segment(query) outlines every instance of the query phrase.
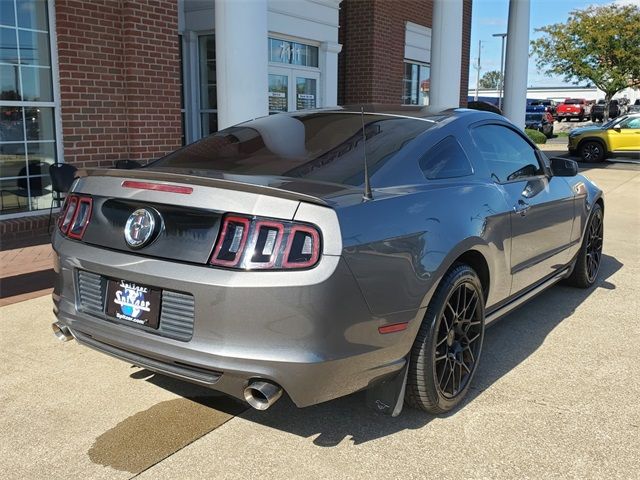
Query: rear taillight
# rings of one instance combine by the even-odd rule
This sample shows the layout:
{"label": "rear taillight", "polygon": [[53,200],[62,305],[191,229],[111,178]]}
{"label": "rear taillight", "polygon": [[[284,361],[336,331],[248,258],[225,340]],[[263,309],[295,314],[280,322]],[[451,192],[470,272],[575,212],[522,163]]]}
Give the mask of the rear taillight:
{"label": "rear taillight", "polygon": [[234,215],[226,215],[223,220],[221,230],[210,261],[212,265],[248,270],[261,269],[301,269],[313,267],[319,261],[321,237],[318,229],[314,226],[300,223]]}
{"label": "rear taillight", "polygon": [[83,236],[91,217],[92,209],[92,198],[73,194],[68,196],[58,221],[58,225],[61,232],[71,238],[78,239],[82,239]]}

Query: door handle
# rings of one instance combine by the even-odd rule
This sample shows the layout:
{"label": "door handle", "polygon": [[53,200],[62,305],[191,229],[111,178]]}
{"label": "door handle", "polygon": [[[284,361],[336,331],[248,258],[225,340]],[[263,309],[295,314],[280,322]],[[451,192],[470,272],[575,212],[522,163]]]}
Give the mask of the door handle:
{"label": "door handle", "polygon": [[517,213],[521,215],[521,216],[525,216],[530,208],[530,204],[521,199],[517,201],[517,203],[513,208],[515,213]]}

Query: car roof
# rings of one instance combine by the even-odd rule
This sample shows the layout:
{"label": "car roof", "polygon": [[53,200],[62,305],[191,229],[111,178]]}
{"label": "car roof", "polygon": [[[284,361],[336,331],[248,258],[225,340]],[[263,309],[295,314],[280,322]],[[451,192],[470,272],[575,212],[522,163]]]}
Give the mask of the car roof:
{"label": "car roof", "polygon": [[373,114],[406,117],[430,121],[437,123],[450,119],[467,117],[469,119],[495,118],[506,120],[503,116],[484,111],[463,108],[437,109],[429,106],[385,104],[356,104],[336,107],[328,107],[311,110],[302,110],[295,112],[291,112],[292,115],[304,115],[320,113],[352,113],[359,114],[363,112],[366,114]]}

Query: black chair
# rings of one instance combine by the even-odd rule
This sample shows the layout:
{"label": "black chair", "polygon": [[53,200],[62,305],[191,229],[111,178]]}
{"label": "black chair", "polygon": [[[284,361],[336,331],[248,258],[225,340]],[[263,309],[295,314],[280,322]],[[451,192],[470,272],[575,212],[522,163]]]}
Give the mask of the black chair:
{"label": "black chair", "polygon": [[51,187],[51,181],[49,177],[42,175],[47,165],[41,162],[29,163],[29,169],[25,166],[20,169],[16,183],[16,187],[3,189],[0,193],[1,201],[0,209],[4,212],[4,195],[7,194],[16,196],[18,200],[18,209],[20,209],[20,198],[25,198],[29,202],[38,197],[42,197],[52,193]]}
{"label": "black chair", "polygon": [[[49,165],[49,172],[53,191],[56,195],[56,199],[60,207],[61,204],[61,200],[69,191],[75,179],[77,168],[68,164],[56,164],[58,163]],[[52,195],[48,226],[48,232],[50,230],[54,200]]]}
{"label": "black chair", "polygon": [[115,162],[115,168],[118,169],[134,169],[141,168],[142,164],[137,161],[133,160],[119,160]]}

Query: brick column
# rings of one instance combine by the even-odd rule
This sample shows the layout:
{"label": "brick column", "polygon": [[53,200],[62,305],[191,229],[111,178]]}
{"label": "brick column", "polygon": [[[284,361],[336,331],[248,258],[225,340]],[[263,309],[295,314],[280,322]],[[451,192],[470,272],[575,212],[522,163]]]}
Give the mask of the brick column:
{"label": "brick column", "polygon": [[[432,28],[433,0],[343,0],[340,6],[340,20],[339,43],[343,45],[342,51],[339,55],[338,100],[339,104],[380,103],[399,104],[402,99],[402,90],[405,32],[406,21]],[[472,0],[463,0],[462,37],[462,48],[460,82],[460,104],[466,105],[468,86],[469,52]]]}
{"label": "brick column", "polygon": [[124,0],[123,5],[123,50],[128,146],[130,159],[139,160],[147,160],[156,158],[180,146],[181,138],[179,47],[178,36],[178,2],[174,0]]}
{"label": "brick column", "polygon": [[61,109],[64,149],[64,161],[79,167],[107,167],[122,159],[148,160],[159,156],[178,147],[180,143],[180,85],[177,1],[173,0],[104,0],[85,2],[70,0],[56,0],[55,4],[61,98]]}

